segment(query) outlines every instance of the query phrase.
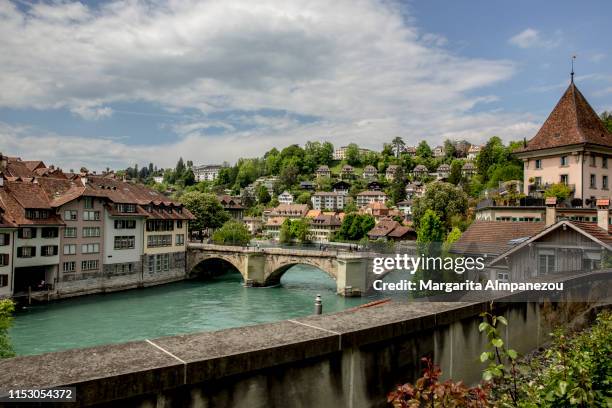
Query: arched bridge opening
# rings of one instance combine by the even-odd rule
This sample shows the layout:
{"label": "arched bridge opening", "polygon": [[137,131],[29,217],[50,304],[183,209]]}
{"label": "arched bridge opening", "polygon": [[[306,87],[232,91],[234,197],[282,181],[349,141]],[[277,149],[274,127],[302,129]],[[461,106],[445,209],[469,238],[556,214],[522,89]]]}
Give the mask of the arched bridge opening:
{"label": "arched bridge opening", "polygon": [[189,273],[189,279],[210,280],[228,274],[239,274],[244,280],[244,277],[238,265],[236,265],[233,261],[220,257],[209,257],[200,261],[193,267]]}
{"label": "arched bridge opening", "polygon": [[323,265],[318,263],[314,263],[300,261],[288,263],[278,266],[265,276],[264,286],[271,286],[280,284],[283,277],[288,271],[292,277],[293,272],[299,272],[305,276],[308,274],[310,278],[320,276],[325,276],[335,282],[336,278],[336,268],[332,265]]}

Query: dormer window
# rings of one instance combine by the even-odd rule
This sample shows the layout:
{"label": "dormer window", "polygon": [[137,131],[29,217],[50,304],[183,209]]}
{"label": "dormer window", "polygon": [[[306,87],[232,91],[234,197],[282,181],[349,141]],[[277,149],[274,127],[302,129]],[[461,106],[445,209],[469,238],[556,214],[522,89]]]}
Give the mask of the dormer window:
{"label": "dormer window", "polygon": [[47,210],[27,209],[25,211],[25,217],[29,219],[44,219],[49,218],[49,211]]}
{"label": "dormer window", "polygon": [[136,211],[136,205],[134,204],[116,204],[116,208],[118,212],[125,213],[135,213]]}

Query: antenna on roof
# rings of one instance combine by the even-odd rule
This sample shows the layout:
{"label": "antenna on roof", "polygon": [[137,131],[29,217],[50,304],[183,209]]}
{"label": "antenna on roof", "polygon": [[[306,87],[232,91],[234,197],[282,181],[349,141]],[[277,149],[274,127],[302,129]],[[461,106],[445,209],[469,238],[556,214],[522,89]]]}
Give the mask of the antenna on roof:
{"label": "antenna on roof", "polygon": [[574,81],[574,62],[576,58],[576,55],[573,55],[571,61],[571,67],[572,65],[571,74],[571,82],[573,85]]}

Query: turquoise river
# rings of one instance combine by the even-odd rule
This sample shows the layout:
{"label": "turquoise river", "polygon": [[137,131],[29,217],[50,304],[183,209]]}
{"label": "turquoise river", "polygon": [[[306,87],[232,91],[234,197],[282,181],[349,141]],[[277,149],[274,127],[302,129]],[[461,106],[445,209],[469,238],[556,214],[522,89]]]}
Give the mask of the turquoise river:
{"label": "turquoise river", "polygon": [[[161,286],[75,298],[26,307],[17,311],[10,333],[11,340],[18,355],[38,354],[47,352],[105,344],[147,339],[192,332],[208,331],[293,318],[313,314],[315,296],[321,293],[325,313],[335,312],[375,300],[398,295],[377,292],[361,298],[344,298],[335,294],[335,282],[323,272],[308,266],[294,266],[282,277],[280,286],[265,288],[244,288],[239,273],[229,273],[207,281],[199,280],[178,282]],[[384,281],[393,281],[395,277],[387,276]]]}

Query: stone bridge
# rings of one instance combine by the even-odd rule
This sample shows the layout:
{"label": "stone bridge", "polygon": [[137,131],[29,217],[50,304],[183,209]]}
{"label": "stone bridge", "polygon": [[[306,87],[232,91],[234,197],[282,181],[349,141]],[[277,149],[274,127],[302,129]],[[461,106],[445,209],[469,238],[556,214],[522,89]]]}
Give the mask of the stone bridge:
{"label": "stone bridge", "polygon": [[375,279],[381,277],[372,273],[372,260],[375,255],[368,253],[333,251],[275,248],[265,248],[226,246],[207,244],[189,243],[187,254],[187,277],[193,277],[205,271],[207,262],[218,260],[222,260],[230,264],[242,274],[245,284],[255,286],[270,286],[278,284],[283,274],[294,265],[310,265],[323,271],[335,280],[337,285],[337,293],[346,296],[359,296],[369,289]]}

